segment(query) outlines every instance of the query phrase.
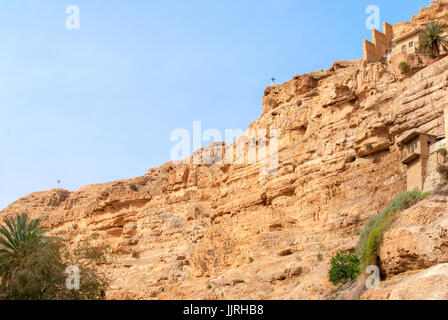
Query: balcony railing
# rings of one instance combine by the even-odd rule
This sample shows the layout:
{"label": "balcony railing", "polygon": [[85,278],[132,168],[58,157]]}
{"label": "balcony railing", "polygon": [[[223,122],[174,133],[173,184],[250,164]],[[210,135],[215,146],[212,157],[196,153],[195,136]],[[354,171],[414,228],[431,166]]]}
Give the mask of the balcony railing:
{"label": "balcony railing", "polygon": [[419,151],[420,150],[414,150],[413,152],[409,152],[405,150],[402,153],[402,162],[405,164],[409,164],[416,159],[421,155]]}

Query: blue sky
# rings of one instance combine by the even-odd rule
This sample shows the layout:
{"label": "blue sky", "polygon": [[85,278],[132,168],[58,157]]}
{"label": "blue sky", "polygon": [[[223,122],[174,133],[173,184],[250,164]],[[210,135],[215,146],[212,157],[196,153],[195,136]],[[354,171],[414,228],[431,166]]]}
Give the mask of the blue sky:
{"label": "blue sky", "polygon": [[[170,133],[178,127],[192,131],[193,121],[200,120],[204,129],[215,128],[220,130],[238,128],[244,129],[261,114],[263,92],[273,75],[281,82],[289,81],[294,75],[327,68],[336,60],[362,58],[362,38],[371,38],[371,31],[365,28],[366,6],[373,4],[381,8],[381,20],[393,23],[407,20],[423,6],[429,6],[429,0],[347,0],[343,1],[321,0],[178,0],[70,0],[0,0],[0,208],[31,192],[52,189],[60,178],[65,189],[74,190],[84,185],[143,175],[149,168],[158,166],[169,160],[171,149],[175,143],[170,141]],[[68,30],[65,25],[67,5],[77,5],[80,10],[81,30]]]}

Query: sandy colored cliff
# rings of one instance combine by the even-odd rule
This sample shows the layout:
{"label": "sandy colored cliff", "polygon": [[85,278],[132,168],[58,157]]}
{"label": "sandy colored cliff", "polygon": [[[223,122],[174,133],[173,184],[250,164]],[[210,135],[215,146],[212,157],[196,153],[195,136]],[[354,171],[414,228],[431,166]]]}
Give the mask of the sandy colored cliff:
{"label": "sandy colored cliff", "polygon": [[[20,199],[1,212],[1,216],[26,211],[67,242],[72,243],[93,232],[104,233],[118,254],[118,262],[105,269],[114,279],[107,297],[116,299],[332,299],[335,289],[328,281],[329,258],[338,250],[354,248],[358,239],[358,232],[368,218],[381,212],[393,198],[406,189],[406,168],[401,162],[397,140],[414,130],[435,135],[445,132],[444,123],[440,120],[448,103],[448,58],[444,58],[408,77],[400,77],[387,72],[380,63],[370,63],[360,60],[336,62],[330,69],[294,77],[291,81],[266,89],[263,99],[263,115],[249,127],[258,130],[275,128],[279,130],[279,169],[277,175],[267,175],[260,179],[261,163],[245,164],[179,164],[172,162],[151,170],[141,177],[84,187],[76,191],[54,190],[34,193]],[[404,212],[385,235],[380,256],[385,279],[380,289],[363,293],[361,299],[448,298],[448,213],[446,209],[448,193],[440,192]]]}

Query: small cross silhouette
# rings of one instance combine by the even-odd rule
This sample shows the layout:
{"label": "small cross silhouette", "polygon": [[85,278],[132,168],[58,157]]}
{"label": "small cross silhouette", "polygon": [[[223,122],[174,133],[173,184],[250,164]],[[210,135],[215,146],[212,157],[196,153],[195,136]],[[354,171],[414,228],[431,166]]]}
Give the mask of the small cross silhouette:
{"label": "small cross silhouette", "polygon": [[272,86],[276,85],[275,84],[275,80],[276,80],[273,76],[271,80],[272,82]]}

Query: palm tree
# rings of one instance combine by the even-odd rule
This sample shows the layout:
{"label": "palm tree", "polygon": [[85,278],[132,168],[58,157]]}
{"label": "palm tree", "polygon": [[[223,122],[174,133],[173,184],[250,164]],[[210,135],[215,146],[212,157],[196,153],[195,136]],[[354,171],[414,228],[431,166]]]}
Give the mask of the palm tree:
{"label": "palm tree", "polygon": [[11,218],[5,218],[5,225],[0,225],[0,276],[4,277],[10,274],[16,268],[20,266],[22,260],[32,253],[37,247],[45,245],[48,242],[49,238],[43,236],[48,230],[41,229],[39,225],[39,220],[35,220],[29,221],[27,214],[16,215],[15,220]]}
{"label": "palm tree", "polygon": [[438,58],[440,55],[440,50],[441,48],[448,52],[448,38],[445,34],[447,30],[446,26],[440,22],[432,22],[427,25],[423,31],[421,31],[421,36],[420,47],[422,51],[427,53],[433,58]]}
{"label": "palm tree", "polygon": [[[91,299],[104,299],[110,281],[98,271],[97,267],[100,263],[105,264],[107,260],[100,260],[99,255],[104,253],[96,251],[94,257],[88,256],[91,252],[92,247],[89,241],[85,242],[83,249],[87,249],[84,259],[80,259],[76,254],[84,252],[77,250],[77,245],[73,252],[62,243],[59,239],[45,236],[46,231],[39,226],[39,220],[30,220],[26,214],[4,219],[4,225],[0,225],[0,300],[14,300]],[[79,266],[83,279],[79,290],[69,290],[66,286],[67,275],[65,272],[66,268],[72,261],[76,261],[77,266]],[[61,256],[65,252],[65,259]]]}

